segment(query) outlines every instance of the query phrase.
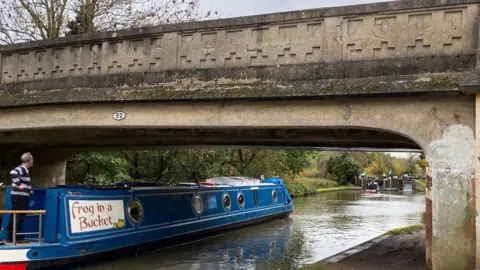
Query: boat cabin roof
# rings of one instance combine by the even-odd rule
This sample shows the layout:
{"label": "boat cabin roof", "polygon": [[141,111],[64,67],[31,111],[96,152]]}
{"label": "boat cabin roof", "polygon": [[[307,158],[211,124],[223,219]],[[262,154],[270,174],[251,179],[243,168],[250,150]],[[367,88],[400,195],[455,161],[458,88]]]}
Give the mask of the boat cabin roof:
{"label": "boat cabin roof", "polygon": [[211,183],[215,183],[219,185],[239,186],[254,185],[272,185],[268,183],[262,183],[260,179],[253,178],[249,177],[239,176],[235,176],[233,177],[217,177],[208,179],[204,182]]}
{"label": "boat cabin roof", "polygon": [[[224,177],[218,177],[207,179],[198,183],[191,183],[185,182],[174,185],[164,184],[140,183],[120,183],[112,185],[101,186],[93,185],[76,185],[72,186],[68,185],[57,185],[56,188],[81,189],[96,189],[100,190],[115,189],[148,190],[155,189],[163,190],[186,189],[202,187],[204,188],[209,186],[214,187],[221,187],[244,186],[270,186],[275,184],[269,183],[262,183],[262,180],[250,177],[238,176],[226,176]],[[208,183],[210,185],[204,185]]]}

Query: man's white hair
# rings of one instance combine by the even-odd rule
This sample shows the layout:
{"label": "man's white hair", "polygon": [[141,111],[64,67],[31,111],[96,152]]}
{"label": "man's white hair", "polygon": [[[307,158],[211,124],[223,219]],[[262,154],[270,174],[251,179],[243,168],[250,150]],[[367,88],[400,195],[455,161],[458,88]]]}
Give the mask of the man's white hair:
{"label": "man's white hair", "polygon": [[33,156],[28,152],[23,154],[22,153],[21,160],[21,161],[25,163],[25,162],[29,162],[29,161],[33,160]]}

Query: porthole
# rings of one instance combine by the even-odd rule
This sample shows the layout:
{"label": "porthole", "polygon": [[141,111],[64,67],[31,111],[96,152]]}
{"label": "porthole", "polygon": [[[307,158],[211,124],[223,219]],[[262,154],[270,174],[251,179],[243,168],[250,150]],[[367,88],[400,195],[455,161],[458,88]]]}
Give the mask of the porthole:
{"label": "porthole", "polygon": [[228,194],[224,194],[222,198],[223,206],[225,210],[229,210],[231,206],[231,199],[229,195]]}
{"label": "porthole", "polygon": [[129,203],[128,210],[128,215],[131,220],[135,223],[137,223],[141,221],[143,217],[143,210],[139,202],[135,201],[133,201]]}
{"label": "porthole", "polygon": [[203,202],[200,196],[196,195],[193,199],[193,207],[195,212],[199,215],[203,212]]}
{"label": "porthole", "polygon": [[245,203],[244,195],[242,193],[238,193],[237,198],[238,205],[242,208],[244,207]]}
{"label": "porthole", "polygon": [[272,192],[272,196],[274,204],[276,204],[278,199],[277,194],[277,193],[274,189]]}

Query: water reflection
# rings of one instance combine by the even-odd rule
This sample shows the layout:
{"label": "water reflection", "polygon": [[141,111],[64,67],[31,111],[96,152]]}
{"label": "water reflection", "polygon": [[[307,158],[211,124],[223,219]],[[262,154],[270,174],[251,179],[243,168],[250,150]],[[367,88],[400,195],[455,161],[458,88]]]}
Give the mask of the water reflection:
{"label": "water reflection", "polygon": [[399,195],[381,195],[364,196],[361,192],[351,191],[324,193],[315,197],[295,198],[295,211],[290,220],[279,220],[265,224],[240,230],[190,244],[139,256],[135,258],[128,258],[99,265],[82,268],[92,270],[127,269],[146,270],[169,269],[279,269],[295,269],[305,263],[315,262],[375,237],[393,228],[421,223],[425,207],[425,200],[424,195],[403,196]]}
{"label": "water reflection", "polygon": [[354,192],[343,192],[339,193],[333,193],[307,198],[297,199],[295,203],[298,209],[293,217],[295,225],[302,228],[308,241],[306,249],[314,251],[311,257],[304,256],[304,262],[309,263],[317,261],[349,248],[380,235],[389,230],[398,227],[416,224],[420,223],[425,207],[425,200],[424,195],[405,196],[397,195],[385,195],[381,194],[368,196]]}

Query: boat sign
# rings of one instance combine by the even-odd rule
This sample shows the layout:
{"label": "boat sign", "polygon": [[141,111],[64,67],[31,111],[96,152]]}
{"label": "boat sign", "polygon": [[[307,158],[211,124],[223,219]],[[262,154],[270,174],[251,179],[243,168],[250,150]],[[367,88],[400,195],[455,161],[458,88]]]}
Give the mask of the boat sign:
{"label": "boat sign", "polygon": [[118,112],[114,112],[113,115],[113,119],[119,121],[124,120],[126,117],[126,113],[122,111],[116,111]]}
{"label": "boat sign", "polygon": [[124,200],[69,200],[70,218],[71,233],[80,233],[96,231],[108,229],[123,228],[125,227]]}

